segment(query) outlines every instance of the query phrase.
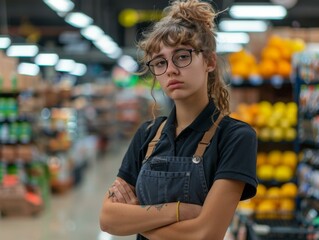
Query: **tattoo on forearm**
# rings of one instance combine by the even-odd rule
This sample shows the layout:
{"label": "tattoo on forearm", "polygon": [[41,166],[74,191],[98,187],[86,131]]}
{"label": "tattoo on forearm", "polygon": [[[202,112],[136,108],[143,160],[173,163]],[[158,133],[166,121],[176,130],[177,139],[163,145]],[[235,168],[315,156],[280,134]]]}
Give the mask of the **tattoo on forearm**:
{"label": "tattoo on forearm", "polygon": [[141,205],[142,208],[146,208],[147,211],[153,207],[157,209],[159,211],[165,206],[167,206],[167,204],[158,204],[156,205]]}
{"label": "tattoo on forearm", "polygon": [[108,198],[110,198],[114,197],[115,193],[110,191],[109,189],[108,194],[109,194]]}

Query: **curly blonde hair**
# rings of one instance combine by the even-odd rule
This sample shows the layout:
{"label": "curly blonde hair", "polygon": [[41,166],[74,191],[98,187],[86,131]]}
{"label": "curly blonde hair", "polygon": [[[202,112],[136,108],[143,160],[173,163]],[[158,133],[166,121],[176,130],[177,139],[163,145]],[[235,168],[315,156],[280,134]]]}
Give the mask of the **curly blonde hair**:
{"label": "curly blonde hair", "polygon": [[[149,31],[143,33],[143,37],[137,47],[144,52],[143,56],[140,60],[144,66],[141,71],[141,75],[147,73],[148,69],[145,63],[150,60],[152,55],[160,51],[160,44],[162,43],[167,46],[174,47],[180,45],[189,45],[196,49],[200,49],[203,50],[203,56],[208,62],[212,60],[212,56],[216,51],[216,33],[214,20],[218,14],[213,8],[211,4],[206,2],[202,2],[198,0],[178,0],[171,2],[170,6],[164,9],[164,17],[152,26]],[[221,64],[220,60],[218,59],[216,67],[214,71],[209,73],[207,86],[209,99],[213,100],[216,106],[222,113],[227,114],[229,113],[229,93],[221,72],[220,64]],[[155,85],[155,77],[152,84]]]}

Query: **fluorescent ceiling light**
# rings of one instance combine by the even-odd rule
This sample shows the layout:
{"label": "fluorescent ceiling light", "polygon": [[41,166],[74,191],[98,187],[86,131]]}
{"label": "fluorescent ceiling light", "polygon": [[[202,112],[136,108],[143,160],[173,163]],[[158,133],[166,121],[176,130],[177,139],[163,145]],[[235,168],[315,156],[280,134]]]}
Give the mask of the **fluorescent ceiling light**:
{"label": "fluorescent ceiling light", "polygon": [[221,31],[232,32],[264,32],[266,31],[268,27],[266,22],[265,21],[255,20],[222,20],[219,25],[219,29],[223,30]]}
{"label": "fluorescent ceiling light", "polygon": [[87,69],[86,65],[81,63],[76,63],[74,68],[70,73],[70,74],[78,76],[82,76],[86,73]]}
{"label": "fluorescent ceiling light", "polygon": [[250,19],[282,19],[287,15],[287,11],[283,6],[277,5],[233,5],[230,9],[230,13],[231,17],[235,18]]}
{"label": "fluorescent ceiling light", "polygon": [[121,54],[122,50],[118,47],[117,43],[112,40],[113,39],[106,35],[101,36],[98,40],[93,42],[96,47],[106,54],[112,58],[118,58]]}
{"label": "fluorescent ceiling light", "polygon": [[99,27],[95,25],[91,25],[81,30],[81,33],[86,39],[94,41],[99,39],[104,34],[103,30]]}
{"label": "fluorescent ceiling light", "polygon": [[74,3],[72,1],[68,0],[43,0],[51,9],[57,12],[67,12],[71,11],[74,7]]}
{"label": "fluorescent ceiling light", "polygon": [[114,49],[112,53],[107,54],[108,57],[113,59],[117,59],[121,56],[123,52],[121,48],[118,48]]}
{"label": "fluorescent ceiling light", "polygon": [[74,70],[76,64],[74,60],[68,59],[60,59],[57,64],[55,68],[56,71],[65,72],[70,72]]}
{"label": "fluorescent ceiling light", "polygon": [[121,56],[117,62],[118,62],[118,65],[128,72],[133,72],[137,71],[138,67],[138,66],[137,62],[133,59],[133,57],[126,55],[122,55],[124,56]]}
{"label": "fluorescent ceiling light", "polygon": [[39,50],[37,46],[35,45],[30,45],[24,44],[20,45],[16,44],[15,45],[11,45],[7,50],[7,55],[11,57],[33,57],[37,54]]}
{"label": "fluorescent ceiling light", "polygon": [[66,22],[75,27],[80,28],[84,28],[90,25],[93,21],[93,19],[83,13],[79,12],[74,12],[66,15],[65,20]]}
{"label": "fluorescent ceiling light", "polygon": [[35,63],[40,66],[53,66],[57,63],[59,58],[57,54],[53,53],[41,53],[37,55],[35,59]]}
{"label": "fluorescent ceiling light", "polygon": [[230,32],[218,32],[217,35],[217,42],[224,43],[236,43],[247,44],[250,40],[250,38],[248,34],[243,32],[232,33]]}
{"label": "fluorescent ceiling light", "polygon": [[6,49],[11,43],[11,41],[9,37],[7,36],[0,36],[0,49]]}
{"label": "fluorescent ceiling light", "polygon": [[216,51],[219,53],[236,52],[237,52],[243,49],[243,46],[241,44],[231,43],[217,43],[217,47]]}
{"label": "fluorescent ceiling light", "polygon": [[19,74],[31,76],[35,76],[39,74],[40,69],[36,64],[28,63],[21,63],[19,64],[17,69]]}

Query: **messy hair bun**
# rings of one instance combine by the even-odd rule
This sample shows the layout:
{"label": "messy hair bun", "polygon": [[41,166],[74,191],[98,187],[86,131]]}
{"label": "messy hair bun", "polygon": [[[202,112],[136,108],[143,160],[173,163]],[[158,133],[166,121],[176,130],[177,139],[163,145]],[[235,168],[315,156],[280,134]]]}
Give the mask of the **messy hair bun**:
{"label": "messy hair bun", "polygon": [[214,30],[215,27],[214,20],[217,14],[215,12],[211,5],[203,2],[200,2],[196,0],[190,0],[188,1],[177,1],[173,2],[171,6],[164,9],[164,14],[168,17],[172,18],[173,19],[179,19],[182,21],[190,23],[188,24],[192,24],[196,23],[202,26],[207,28],[207,30]]}

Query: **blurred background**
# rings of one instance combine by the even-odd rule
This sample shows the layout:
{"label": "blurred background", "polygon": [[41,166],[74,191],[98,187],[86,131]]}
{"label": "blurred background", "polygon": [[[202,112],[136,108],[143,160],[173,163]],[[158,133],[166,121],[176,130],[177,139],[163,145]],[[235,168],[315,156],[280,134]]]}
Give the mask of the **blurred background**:
{"label": "blurred background", "polygon": [[[157,85],[153,91],[158,104],[154,110],[151,92],[151,75],[137,76],[130,73],[140,69],[139,56],[136,45],[143,31],[163,16],[162,10],[168,5],[168,1],[60,0],[0,0],[0,239],[12,240],[24,238],[36,240],[78,240],[135,239],[135,236],[117,237],[100,232],[98,219],[103,197],[115,178],[123,156],[134,133],[143,121],[153,119],[153,112],[157,115],[168,114],[172,105]],[[319,116],[319,1],[307,0],[288,0],[254,1],[216,0],[209,3],[220,13],[216,19],[217,41],[217,53],[229,71],[224,76],[231,93],[231,116],[251,124],[257,132],[259,142],[258,147],[257,174],[259,181],[257,196],[250,200],[240,203],[225,239],[308,239],[319,239],[319,184]]]}

